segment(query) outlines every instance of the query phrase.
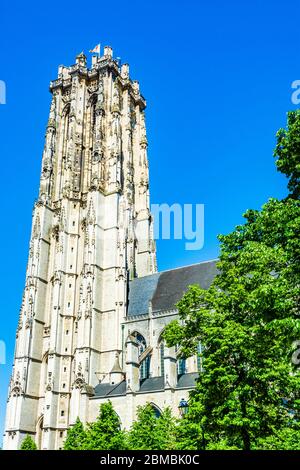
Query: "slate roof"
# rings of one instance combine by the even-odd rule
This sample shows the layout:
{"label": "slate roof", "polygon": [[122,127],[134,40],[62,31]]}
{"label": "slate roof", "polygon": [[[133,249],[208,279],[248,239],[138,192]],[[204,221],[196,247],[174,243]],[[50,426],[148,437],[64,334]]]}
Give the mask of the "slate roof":
{"label": "slate roof", "polygon": [[196,381],[198,377],[198,373],[187,373],[180,376],[179,376],[176,388],[180,389],[181,388],[192,388],[196,386]]}
{"label": "slate roof", "polygon": [[95,392],[95,396],[102,397],[107,397],[121,395],[126,395],[126,382],[125,380],[116,385],[112,385],[108,383],[100,383],[96,386],[94,390]]}
{"label": "slate roof", "polygon": [[[94,388],[95,393],[95,397],[108,397],[120,395],[126,395],[126,382],[125,380],[120,383],[116,385],[104,384],[99,384]],[[163,391],[165,387],[164,381],[164,377],[160,376],[161,377],[153,377],[143,380],[137,393],[152,392],[159,391]],[[178,389],[191,388],[195,387],[198,373],[187,373],[179,376],[178,381],[176,387]]]}
{"label": "slate roof", "polygon": [[143,315],[148,313],[149,309],[149,302],[152,301],[152,308],[153,312],[173,309],[176,303],[179,301],[183,294],[191,284],[198,284],[205,289],[209,287],[217,273],[216,264],[218,260],[214,260],[166,271],[143,277],[134,279],[129,284],[128,309],[128,317]]}
{"label": "slate roof", "polygon": [[140,385],[140,387],[139,391],[142,392],[146,392],[159,391],[164,390],[164,378],[165,377],[161,376],[160,377],[156,377],[144,379]]}
{"label": "slate roof", "polygon": [[155,274],[139,278],[136,278],[129,282],[129,288],[128,312],[128,316],[131,316],[147,314],[149,310],[149,302],[152,298],[156,290],[158,281],[159,281],[160,273],[155,273]]}
{"label": "slate roof", "polygon": [[[148,378],[143,381],[140,386],[139,392],[146,392],[163,391],[165,387],[164,381],[164,377],[160,376],[161,377],[154,377]],[[196,381],[198,377],[198,373],[187,373],[178,377],[178,381],[176,387],[177,389],[186,388],[194,388],[196,385]]]}

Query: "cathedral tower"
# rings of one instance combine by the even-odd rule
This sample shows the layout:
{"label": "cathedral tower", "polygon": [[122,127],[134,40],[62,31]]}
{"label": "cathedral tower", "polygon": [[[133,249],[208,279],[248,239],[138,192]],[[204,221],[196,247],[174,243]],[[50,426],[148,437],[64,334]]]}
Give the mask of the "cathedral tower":
{"label": "cathedral tower", "polygon": [[59,448],[66,430],[84,410],[92,390],[98,383],[100,375],[103,383],[110,380],[110,372],[118,369],[118,355],[123,364],[124,341],[121,325],[126,316],[128,286],[129,280],[156,272],[156,261],[152,222],[149,206],[147,143],[144,111],[146,104],[137,82],[130,79],[128,64],[120,66],[113,58],[111,47],[105,47],[103,57],[92,57],[92,66],[88,69],[85,55],[81,53],[72,67],[59,67],[58,78],[50,83],[52,99],[43,155],[39,196],[34,208],[26,281],[17,332],[14,365],[9,391],[4,442],[4,449],[17,449],[26,434],[33,435],[40,449]]}

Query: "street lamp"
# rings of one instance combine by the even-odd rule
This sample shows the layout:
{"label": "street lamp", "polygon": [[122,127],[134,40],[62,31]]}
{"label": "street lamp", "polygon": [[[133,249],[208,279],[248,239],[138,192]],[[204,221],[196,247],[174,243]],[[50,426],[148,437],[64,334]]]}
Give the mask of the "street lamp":
{"label": "street lamp", "polygon": [[182,417],[187,414],[188,410],[188,403],[183,397],[180,402],[178,407],[181,418]]}

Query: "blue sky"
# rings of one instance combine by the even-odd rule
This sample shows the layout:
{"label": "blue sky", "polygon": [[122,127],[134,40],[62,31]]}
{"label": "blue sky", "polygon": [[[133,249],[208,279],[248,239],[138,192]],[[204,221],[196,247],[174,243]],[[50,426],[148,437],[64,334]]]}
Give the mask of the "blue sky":
{"label": "blue sky", "polygon": [[58,64],[72,65],[77,52],[87,51],[98,43],[113,46],[114,54],[130,64],[132,78],[139,79],[143,95],[148,99],[147,122],[151,179],[151,201],[155,203],[205,203],[205,243],[202,251],[186,251],[184,241],[158,241],[158,261],[160,270],[218,257],[217,234],[230,232],[242,219],[241,214],[248,208],[258,208],[270,197],[284,197],[286,184],[285,178],[276,172],[272,155],[276,130],[285,124],[287,111],[296,107],[291,102],[291,82],[300,78],[299,39],[299,21],[300,5],[297,1],[217,0],[213,2],[198,0],[113,1],[95,1],[85,5],[77,0],[44,6],[29,0],[25,3],[11,2],[2,3],[0,14],[0,79],[7,83],[7,105],[0,105],[0,147],[2,179],[0,189],[1,220],[0,243],[1,260],[0,271],[0,313],[1,319],[0,338],[7,343],[7,365],[0,365],[0,425],[2,429],[8,382],[13,355],[15,334],[25,275],[33,203],[37,195],[41,157],[50,99],[48,91],[49,80],[56,79]]}

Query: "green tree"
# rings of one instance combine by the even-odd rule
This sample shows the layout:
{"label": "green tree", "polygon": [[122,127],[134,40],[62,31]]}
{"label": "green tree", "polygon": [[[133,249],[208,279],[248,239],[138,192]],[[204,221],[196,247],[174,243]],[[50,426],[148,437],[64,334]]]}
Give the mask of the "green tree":
{"label": "green tree", "polygon": [[299,424],[292,427],[284,428],[276,432],[272,435],[265,438],[258,439],[256,444],[255,449],[260,450],[300,450],[300,429]]}
{"label": "green tree", "polygon": [[273,435],[277,429],[288,426],[291,416],[283,405],[283,398],[288,397],[291,406],[297,413],[300,384],[299,370],[292,364],[293,342],[300,337],[299,302],[299,248],[297,244],[300,220],[300,204],[292,199],[283,202],[272,200],[264,206],[261,212],[250,211],[246,214],[247,224],[239,227],[230,235],[221,237],[221,257],[218,266],[221,272],[207,292],[193,285],[178,304],[180,322],[174,322],[166,330],[165,337],[169,345],[180,343],[182,355],[188,356],[196,352],[196,346],[199,341],[205,344],[204,361],[205,372],[200,375],[195,392],[191,393],[189,413],[181,425],[181,431],[187,439],[185,445],[189,448],[204,448],[225,440],[228,446],[249,449],[257,438]]}
{"label": "green tree", "polygon": [[287,129],[280,129],[277,134],[277,144],[273,155],[277,158],[276,163],[278,170],[284,174],[289,178],[288,187],[291,193],[291,196],[299,199],[300,195],[300,110],[296,110],[288,113],[287,122]]}
{"label": "green tree", "polygon": [[171,409],[168,407],[163,410],[161,414],[157,419],[157,424],[156,431],[158,435],[161,439],[161,444],[160,448],[154,450],[171,450],[176,449],[177,445],[176,439],[177,437],[177,420],[172,416]]}
{"label": "green tree", "polygon": [[176,420],[172,417],[170,409],[166,408],[158,418],[151,404],[145,404],[147,405],[138,407],[137,416],[137,420],[134,421],[128,435],[128,446],[130,450],[171,450],[175,448],[176,437],[175,439],[176,431]]}
{"label": "green tree", "polygon": [[125,432],[120,427],[120,422],[118,417],[114,410],[110,400],[100,406],[100,413],[97,419],[94,423],[88,425],[85,448],[89,450],[125,450]]}
{"label": "green tree", "polygon": [[[271,199],[264,205],[261,211],[248,210],[244,216],[246,221],[228,235],[219,237],[221,248],[219,272],[211,287],[206,291],[197,286],[191,286],[178,305],[180,320],[171,323],[166,329],[165,336],[168,345],[180,344],[181,355],[187,357],[196,353],[199,340],[205,345],[204,358],[204,372],[200,376],[195,390],[191,393],[189,411],[178,429],[181,448],[192,449],[235,448],[249,449],[261,445],[279,445],[280,439],[288,433],[290,442],[298,442],[296,423],[299,418],[299,401],[300,379],[299,369],[292,361],[294,341],[300,339],[300,321],[299,317],[300,251],[299,153],[300,145],[300,113],[288,114],[288,130],[279,130],[276,151],[278,168],[290,178],[288,185],[292,196],[282,201]],[[289,409],[284,405],[287,400]]]}
{"label": "green tree", "polygon": [[66,439],[64,443],[64,450],[84,450],[86,445],[86,441],[87,437],[86,432],[82,423],[80,419],[78,418],[77,418],[75,423],[72,427],[68,429]]}
{"label": "green tree", "polygon": [[34,441],[31,436],[27,435],[22,442],[20,450],[37,450],[37,447]]}

